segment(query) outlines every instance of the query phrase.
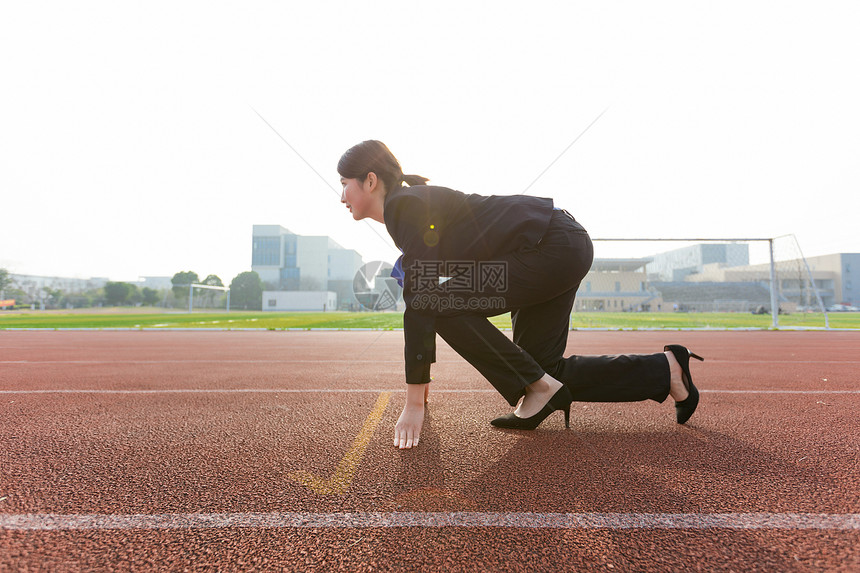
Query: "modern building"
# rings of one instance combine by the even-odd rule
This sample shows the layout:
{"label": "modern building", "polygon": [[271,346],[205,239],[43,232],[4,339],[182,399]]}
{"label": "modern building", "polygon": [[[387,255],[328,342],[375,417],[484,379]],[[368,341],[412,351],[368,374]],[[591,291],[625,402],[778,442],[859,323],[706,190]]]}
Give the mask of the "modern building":
{"label": "modern building", "polygon": [[[833,278],[833,304],[846,304],[860,308],[860,253],[839,253],[828,255],[810,257],[806,259],[814,278],[817,273],[831,273]],[[831,304],[825,301],[826,306]]]}
{"label": "modern building", "polygon": [[660,294],[649,287],[646,269],[652,258],[604,258],[595,259],[590,270],[582,282],[576,296],[575,309],[581,311],[610,311],[615,312],[638,311],[664,311]]}
{"label": "modern building", "polygon": [[689,279],[701,276],[697,274],[686,275],[687,280],[661,281],[659,274],[648,274],[646,270],[652,259],[648,258],[631,259],[595,259],[591,269],[583,281],[578,291],[575,306],[576,311],[645,312],[745,312],[770,304],[769,288],[756,280],[750,282],[694,281]]}
{"label": "modern building", "polygon": [[684,281],[688,275],[701,273],[707,265],[719,264],[732,267],[745,265],[749,265],[749,249],[748,244],[740,243],[707,243],[693,245],[653,255],[646,268],[646,272],[653,278],[660,281]]}
{"label": "modern building", "polygon": [[[279,225],[254,225],[252,237],[252,270],[258,273],[265,286],[265,292],[302,292],[335,293],[337,300],[333,306],[328,299],[320,307],[325,306],[328,311],[339,308],[354,308],[357,304],[351,288],[353,279],[363,263],[361,255],[353,250],[343,248],[328,236],[308,236],[298,235]],[[294,305],[281,295],[273,307],[268,308],[267,299],[263,301],[263,310],[280,310]]]}
{"label": "modern building", "polygon": [[[634,311],[743,312],[769,308],[771,304],[770,288],[771,272],[770,263],[750,265],[748,244],[700,244],[639,259],[595,259],[592,268],[581,284],[576,301],[576,310]],[[837,308],[841,305],[860,306],[860,253],[841,253],[821,256],[775,261],[776,300],[781,311],[794,312],[805,309]]]}
{"label": "modern building", "polygon": [[[860,253],[838,253],[833,254],[781,261],[775,263],[780,296],[785,299],[797,300],[799,306],[816,307],[818,296],[826,308],[840,304],[860,306]],[[765,264],[726,267],[717,265],[706,266],[701,274],[688,277],[687,281],[704,282],[755,282],[768,283],[770,279],[770,264]]]}

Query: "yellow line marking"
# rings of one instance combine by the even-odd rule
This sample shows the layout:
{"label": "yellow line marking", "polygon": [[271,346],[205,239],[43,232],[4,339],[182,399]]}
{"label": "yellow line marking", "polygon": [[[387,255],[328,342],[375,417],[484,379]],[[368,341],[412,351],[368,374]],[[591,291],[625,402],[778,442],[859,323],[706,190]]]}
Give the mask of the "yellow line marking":
{"label": "yellow line marking", "polygon": [[299,471],[290,473],[289,478],[322,495],[342,494],[347,491],[373,434],[391,397],[391,392],[382,392],[379,397],[372,411],[365,421],[361,430],[353,443],[352,447],[340,461],[331,479],[325,480],[307,471]]}

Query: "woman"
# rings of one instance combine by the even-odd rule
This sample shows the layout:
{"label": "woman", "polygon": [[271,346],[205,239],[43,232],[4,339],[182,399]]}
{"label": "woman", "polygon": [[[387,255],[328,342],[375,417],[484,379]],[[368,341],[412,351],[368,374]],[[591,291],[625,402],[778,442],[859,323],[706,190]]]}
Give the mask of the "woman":
{"label": "woman", "polygon": [[[554,207],[552,199],[524,196],[482,196],[426,185],[427,178],[404,174],[398,161],[383,143],[370,140],[348,149],[337,164],[343,190],[341,199],[356,220],[369,218],[384,224],[403,254],[395,268],[400,271],[406,305],[404,318],[407,401],[395,427],[394,446],[404,449],[418,445],[430,379],[430,364],[435,361],[435,337],[437,333],[459,354],[478,369],[516,410],[491,422],[495,427],[533,430],[555,410],[563,410],[567,428],[571,401],[621,402],[651,399],[662,403],[669,394],[675,399],[677,423],[685,423],[697,407],[699,395],[688,370],[690,357],[703,360],[680,345],[667,345],[662,353],[647,355],[585,356],[563,357],[569,329],[569,319],[578,286],[590,268],[594,252],[587,231],[567,212]],[[486,317],[511,312],[513,341],[494,327]]]}

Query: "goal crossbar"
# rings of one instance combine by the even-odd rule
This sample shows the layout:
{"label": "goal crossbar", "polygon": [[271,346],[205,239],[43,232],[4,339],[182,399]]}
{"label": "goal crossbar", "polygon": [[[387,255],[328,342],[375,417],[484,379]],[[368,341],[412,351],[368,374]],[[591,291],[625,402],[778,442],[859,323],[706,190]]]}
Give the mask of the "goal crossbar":
{"label": "goal crossbar", "polygon": [[197,283],[192,283],[188,284],[178,284],[173,286],[180,287],[189,287],[189,312],[193,312],[193,292],[195,288],[200,289],[216,290],[228,293],[227,294],[226,301],[226,309],[229,313],[230,305],[230,288],[221,286],[209,285]]}

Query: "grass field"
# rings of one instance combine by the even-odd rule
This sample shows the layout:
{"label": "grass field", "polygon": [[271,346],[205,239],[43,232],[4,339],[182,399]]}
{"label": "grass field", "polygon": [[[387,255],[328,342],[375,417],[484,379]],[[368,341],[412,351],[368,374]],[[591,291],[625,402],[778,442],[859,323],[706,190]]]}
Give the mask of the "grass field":
{"label": "grass field", "polygon": [[[397,329],[402,327],[402,313],[296,312],[285,313],[240,311],[224,312],[177,312],[171,313],[131,311],[127,309],[103,309],[97,312],[39,311],[9,312],[0,313],[0,329],[56,329],[157,328],[268,329],[272,330],[321,328],[330,329]],[[644,329],[721,328],[767,329],[771,327],[772,319],[769,315],[757,315],[738,313],[599,313],[574,313],[571,323],[573,328]],[[779,328],[824,328],[824,314],[807,313],[779,316]],[[829,315],[830,328],[860,329],[860,313],[834,313]],[[510,329],[510,315],[502,315],[490,320],[502,329]]]}

